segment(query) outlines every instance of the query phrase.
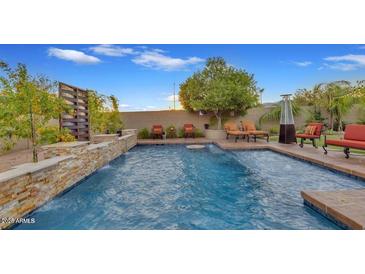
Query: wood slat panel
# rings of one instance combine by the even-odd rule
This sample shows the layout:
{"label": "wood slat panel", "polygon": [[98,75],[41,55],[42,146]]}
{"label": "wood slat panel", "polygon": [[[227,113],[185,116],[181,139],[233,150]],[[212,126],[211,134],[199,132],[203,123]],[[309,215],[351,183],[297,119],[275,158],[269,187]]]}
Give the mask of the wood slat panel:
{"label": "wood slat panel", "polygon": [[74,86],[63,83],[59,83],[59,97],[64,99],[68,104],[74,110],[72,116],[75,118],[71,118],[70,115],[66,114],[61,115],[60,120],[60,125],[61,127],[70,129],[72,134],[79,140],[89,140],[90,136],[89,132],[88,101],[88,95],[87,91]]}

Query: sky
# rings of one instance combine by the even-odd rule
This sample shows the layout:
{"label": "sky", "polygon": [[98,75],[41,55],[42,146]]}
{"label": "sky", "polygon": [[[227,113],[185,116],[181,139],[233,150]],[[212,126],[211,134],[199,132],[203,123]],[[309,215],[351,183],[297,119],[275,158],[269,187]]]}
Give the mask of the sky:
{"label": "sky", "polygon": [[317,83],[339,80],[346,80],[353,81],[365,79],[365,45],[129,45],[53,45],[0,45],[0,59],[13,66],[20,62],[26,64],[31,74],[43,74],[54,80],[64,82],[82,88],[92,89],[106,95],[114,95],[118,97],[121,111],[131,111],[168,109],[173,107],[173,91],[175,82],[177,95],[181,83],[196,71],[201,70],[204,66],[206,59],[210,57],[223,57],[228,64],[253,74],[259,88],[264,88],[263,102],[274,102],[280,100],[280,94],[293,93],[300,88],[311,88]]}

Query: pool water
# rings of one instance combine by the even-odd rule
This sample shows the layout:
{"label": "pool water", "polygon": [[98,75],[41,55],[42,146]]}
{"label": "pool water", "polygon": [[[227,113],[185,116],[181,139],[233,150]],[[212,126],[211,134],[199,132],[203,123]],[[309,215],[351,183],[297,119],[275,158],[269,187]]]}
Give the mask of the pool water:
{"label": "pool water", "polygon": [[188,150],[184,145],[166,145],[164,146],[138,146],[101,169],[69,191],[57,197],[32,213],[30,217],[35,218],[36,224],[21,224],[14,229],[340,229],[336,225],[311,209],[303,205],[303,200],[300,195],[300,190],[327,190],[357,188],[364,188],[364,182],[311,164],[269,151],[240,151],[226,152],[211,144],[200,150]]}

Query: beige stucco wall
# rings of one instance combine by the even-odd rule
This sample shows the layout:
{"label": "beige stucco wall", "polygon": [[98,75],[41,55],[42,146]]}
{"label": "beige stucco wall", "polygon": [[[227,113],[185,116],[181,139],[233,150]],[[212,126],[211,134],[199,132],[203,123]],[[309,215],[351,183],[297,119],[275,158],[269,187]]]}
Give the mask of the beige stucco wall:
{"label": "beige stucco wall", "polygon": [[202,116],[197,113],[192,113],[182,110],[178,110],[172,111],[166,110],[168,111],[157,111],[125,112],[121,113],[123,122],[125,128],[134,128],[139,130],[143,128],[151,129],[153,124],[162,124],[163,127],[167,127],[173,125],[178,128],[182,127],[186,123],[190,123],[194,124],[198,128],[203,129],[205,123],[209,123],[210,115],[204,115]]}

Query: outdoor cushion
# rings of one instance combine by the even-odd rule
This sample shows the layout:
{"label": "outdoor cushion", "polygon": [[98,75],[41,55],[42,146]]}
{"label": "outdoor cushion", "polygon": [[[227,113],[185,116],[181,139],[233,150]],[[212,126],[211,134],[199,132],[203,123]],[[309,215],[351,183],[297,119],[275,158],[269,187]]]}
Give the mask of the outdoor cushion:
{"label": "outdoor cushion", "polygon": [[309,123],[310,126],[315,126],[316,128],[315,132],[312,134],[315,135],[320,136],[321,134],[322,129],[323,125],[322,123]]}
{"label": "outdoor cushion", "polygon": [[326,140],[326,144],[328,145],[332,145],[346,147],[358,149],[365,149],[365,141],[347,140]]}
{"label": "outdoor cushion", "polygon": [[269,132],[258,130],[248,130],[248,133],[254,135],[267,135],[268,133]]}
{"label": "outdoor cushion", "polygon": [[248,131],[256,131],[256,128],[254,123],[250,121],[245,121],[242,123],[245,130]]}
{"label": "outdoor cushion", "polygon": [[247,135],[247,132],[238,130],[227,130],[227,134],[232,135]]}
{"label": "outdoor cushion", "polygon": [[315,132],[317,128],[317,126],[309,125],[305,128],[304,134],[309,135],[314,135]]}
{"label": "outdoor cushion", "polygon": [[348,140],[365,141],[365,125],[351,124],[347,125],[346,125],[344,137],[344,139]]}
{"label": "outdoor cushion", "polygon": [[239,131],[238,126],[237,128],[236,124],[232,123],[228,123],[224,125],[224,128],[229,131]]}
{"label": "outdoor cushion", "polygon": [[318,138],[321,136],[317,135],[312,135],[306,134],[302,133],[304,134],[296,134],[296,137],[299,138],[306,138],[304,139],[308,138],[309,139],[314,138]]}
{"label": "outdoor cushion", "polygon": [[193,127],[186,127],[184,128],[185,132],[192,132],[193,131]]}

